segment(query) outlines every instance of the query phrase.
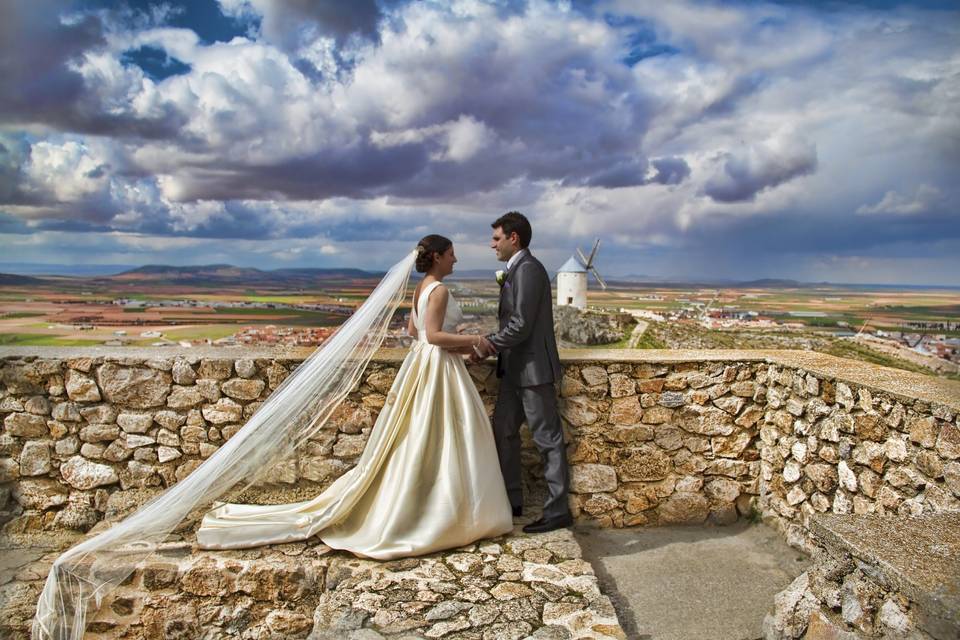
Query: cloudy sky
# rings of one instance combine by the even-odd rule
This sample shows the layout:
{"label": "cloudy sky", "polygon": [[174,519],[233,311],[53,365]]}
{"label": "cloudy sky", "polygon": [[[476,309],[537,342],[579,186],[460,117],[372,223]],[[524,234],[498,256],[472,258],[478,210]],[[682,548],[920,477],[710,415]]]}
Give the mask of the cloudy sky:
{"label": "cloudy sky", "polygon": [[599,236],[601,273],[676,277],[791,278],[810,281],[960,285],[960,13],[955,2],[784,2],[463,0],[183,0],[178,2],[5,0],[0,10],[0,261],[54,264],[200,264],[222,262],[261,268],[347,266],[381,269],[393,264],[427,232],[453,237],[462,268],[497,268],[487,244],[490,222],[506,210],[522,210],[534,223],[533,249],[551,269]]}

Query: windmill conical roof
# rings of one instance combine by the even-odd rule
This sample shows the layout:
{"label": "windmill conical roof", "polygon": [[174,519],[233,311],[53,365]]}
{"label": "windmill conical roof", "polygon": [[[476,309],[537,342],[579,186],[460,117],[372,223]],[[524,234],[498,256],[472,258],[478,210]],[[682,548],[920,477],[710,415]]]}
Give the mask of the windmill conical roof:
{"label": "windmill conical roof", "polygon": [[571,256],[558,270],[558,273],[566,272],[569,273],[586,273],[586,269],[575,256]]}

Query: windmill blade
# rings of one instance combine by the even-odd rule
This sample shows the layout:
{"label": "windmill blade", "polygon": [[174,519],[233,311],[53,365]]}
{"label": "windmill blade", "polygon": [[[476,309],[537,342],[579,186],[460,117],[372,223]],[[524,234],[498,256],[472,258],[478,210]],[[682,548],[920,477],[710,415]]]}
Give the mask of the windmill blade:
{"label": "windmill blade", "polygon": [[600,239],[598,237],[595,242],[588,261],[585,266],[590,269],[593,265],[593,262],[600,243]]}
{"label": "windmill blade", "polygon": [[591,272],[604,290],[608,287],[600,276],[596,268],[591,266],[590,269]]}
{"label": "windmill blade", "polygon": [[582,252],[579,248],[576,248],[576,252],[580,259],[582,264],[585,268],[589,268],[589,265],[586,258]]}

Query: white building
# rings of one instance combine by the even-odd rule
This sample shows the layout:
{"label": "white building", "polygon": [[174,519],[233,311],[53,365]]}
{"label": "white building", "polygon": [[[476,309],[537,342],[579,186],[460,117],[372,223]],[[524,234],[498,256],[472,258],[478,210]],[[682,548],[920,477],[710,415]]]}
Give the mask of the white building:
{"label": "white building", "polygon": [[585,309],[587,304],[587,270],[574,255],[560,267],[557,273],[557,306],[568,305],[580,309]]}

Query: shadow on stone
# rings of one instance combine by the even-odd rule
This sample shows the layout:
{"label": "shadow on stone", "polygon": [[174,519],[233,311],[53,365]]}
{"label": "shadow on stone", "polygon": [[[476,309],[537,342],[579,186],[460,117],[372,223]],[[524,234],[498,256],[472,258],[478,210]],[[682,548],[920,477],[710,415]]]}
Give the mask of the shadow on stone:
{"label": "shadow on stone", "polygon": [[774,595],[786,586],[809,565],[809,559],[785,544],[775,531],[765,526],[742,522],[727,527],[668,527],[637,529],[604,529],[576,527],[574,532],[586,559],[594,567],[602,590],[612,601],[627,637],[655,640],[737,640],[760,638],[763,617],[772,607]]}

